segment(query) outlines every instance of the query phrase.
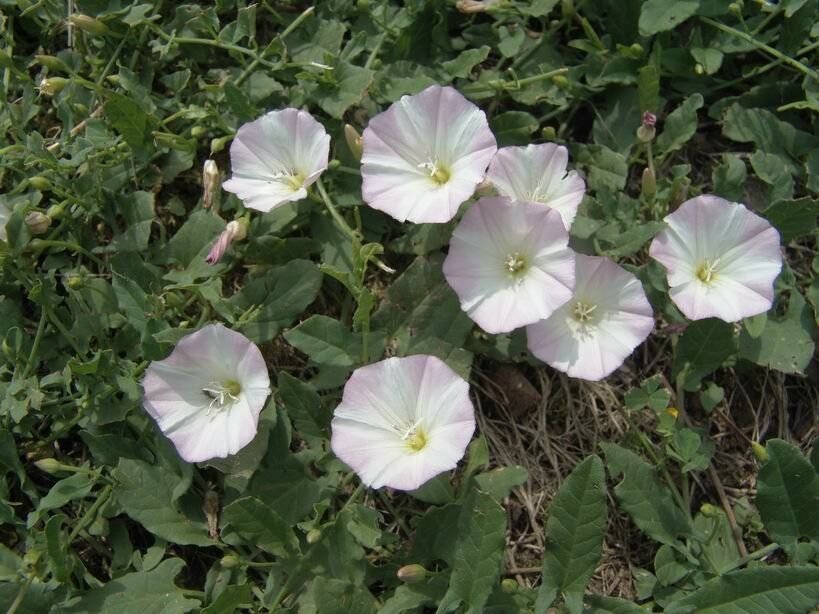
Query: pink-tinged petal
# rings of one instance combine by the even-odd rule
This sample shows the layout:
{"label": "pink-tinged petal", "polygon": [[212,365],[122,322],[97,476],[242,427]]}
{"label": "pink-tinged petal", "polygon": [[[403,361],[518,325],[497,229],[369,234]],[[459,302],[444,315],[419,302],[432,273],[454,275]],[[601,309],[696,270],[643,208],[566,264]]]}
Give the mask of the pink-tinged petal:
{"label": "pink-tinged petal", "polygon": [[568,151],[565,147],[550,143],[544,144],[533,144],[523,147],[505,147],[498,150],[490,165],[487,176],[500,194],[514,200],[520,200],[541,203],[558,210],[567,229],[571,226],[584,195],[586,187],[583,179],[574,171],[567,173]]}
{"label": "pink-tinged petal", "polygon": [[[270,393],[270,383],[266,365],[258,347],[240,333],[230,330],[219,324],[209,325],[179,341],[171,355],[164,360],[150,363],[142,383],[144,392],[143,405],[165,435],[170,438],[183,458],[190,462],[199,462],[213,458],[222,458],[236,453],[254,438],[257,430],[258,417]],[[224,397],[224,402],[214,402],[213,389],[233,390],[233,386],[239,386],[235,396]]]}
{"label": "pink-tinged petal", "polygon": [[306,198],[306,187],[312,184],[328,166],[330,138],[321,124],[305,111],[290,108],[270,112],[256,120],[241,126],[231,145],[230,153],[233,176],[223,184],[225,190],[235,193],[248,207],[262,211],[268,211],[285,203]]}
{"label": "pink-tinged petal", "polygon": [[[577,254],[576,259],[576,287],[572,299],[547,319],[527,326],[528,347],[533,354],[551,366],[571,376],[594,381],[602,379],[618,368],[633,351],[650,333],[654,324],[653,312],[638,279],[633,275],[606,258]],[[582,322],[577,319],[578,303],[590,309],[588,321]]]}
{"label": "pink-tinged petal", "polygon": [[[475,427],[474,410],[468,395],[468,384],[439,359],[431,356],[419,355],[402,358],[391,358],[357,369],[346,383],[341,402],[333,414],[331,446],[335,454],[355,471],[366,485],[376,488],[387,486],[403,490],[414,490],[439,473],[454,468],[464,453]],[[424,444],[415,450],[410,443],[420,441]]]}
{"label": "pink-tinged petal", "polygon": [[[489,129],[485,114],[451,87],[431,86],[415,96],[405,96],[371,120],[362,137],[362,191],[365,202],[372,207],[385,212],[399,220],[420,223],[436,223],[449,221],[456,213],[461,204],[473,194],[475,188],[484,178],[487,165],[497,149],[496,140]],[[445,169],[446,179],[436,180],[432,175],[437,168]]]}
{"label": "pink-tinged petal", "polygon": [[[575,280],[574,253],[568,247],[568,234],[556,210],[531,202],[514,202],[504,198],[485,197],[476,202],[466,213],[454,232],[443,268],[445,278],[458,296],[462,309],[484,330],[492,334],[506,332],[548,317],[558,308],[571,298]],[[513,270],[517,258],[520,262],[520,270]]]}
{"label": "pink-tinged petal", "polygon": [[704,195],[685,201],[679,209],[665,218],[668,227],[656,236],[648,253],[667,269],[671,298],[684,314],[692,320],[715,317],[731,322],[762,313],[770,309],[774,297],[773,284],[781,269],[782,263],[779,233],[767,221],[746,209],[744,205],[729,202],[719,197]]}

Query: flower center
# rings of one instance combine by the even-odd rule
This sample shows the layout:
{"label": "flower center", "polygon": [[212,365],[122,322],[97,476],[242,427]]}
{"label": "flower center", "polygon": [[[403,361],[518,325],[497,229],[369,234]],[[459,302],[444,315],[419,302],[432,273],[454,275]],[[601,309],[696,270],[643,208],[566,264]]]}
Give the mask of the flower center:
{"label": "flower center", "polygon": [[429,155],[427,161],[417,165],[417,167],[427,170],[432,181],[438,185],[442,185],[448,182],[451,176],[451,173],[447,166],[439,163],[437,159],[433,160]]}
{"label": "flower center", "polygon": [[427,446],[428,440],[427,434],[423,428],[421,428],[421,420],[419,419],[416,423],[408,427],[401,436],[401,440],[405,442],[407,447],[413,452],[419,452]]}
{"label": "flower center", "polygon": [[211,400],[206,412],[209,416],[214,409],[217,412],[229,408],[238,401],[242,390],[240,383],[232,378],[223,382],[210,382],[207,386],[203,388],[203,393]]}
{"label": "flower center", "polygon": [[504,261],[504,265],[508,273],[512,276],[517,276],[524,272],[528,268],[528,264],[526,258],[518,252],[512,252],[507,255]]}
{"label": "flower center", "polygon": [[589,304],[581,301],[577,301],[574,306],[572,312],[574,319],[582,324],[588,324],[592,319],[594,311],[597,309],[597,305],[593,304]]}
{"label": "flower center", "polygon": [[295,171],[289,172],[288,170],[284,172],[280,172],[273,175],[273,181],[279,183],[283,184],[288,188],[295,192],[304,187],[305,177],[302,173]]}
{"label": "flower center", "polygon": [[697,268],[696,273],[697,278],[704,283],[709,284],[715,280],[716,276],[716,269],[719,262],[719,258],[712,261],[708,260],[703,261]]}

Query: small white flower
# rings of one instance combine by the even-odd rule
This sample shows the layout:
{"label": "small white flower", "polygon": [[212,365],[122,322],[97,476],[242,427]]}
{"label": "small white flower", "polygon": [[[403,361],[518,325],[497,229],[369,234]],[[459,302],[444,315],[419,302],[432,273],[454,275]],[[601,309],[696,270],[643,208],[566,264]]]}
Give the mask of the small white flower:
{"label": "small white flower", "polygon": [[364,484],[373,488],[386,486],[402,490],[414,490],[436,475],[454,468],[464,454],[475,428],[474,409],[469,398],[469,385],[441,360],[433,356],[416,355],[403,358],[394,357],[357,369],[345,385],[342,401],[333,414],[331,445],[334,453],[357,473]]}
{"label": "small white flower", "polygon": [[534,355],[555,368],[571,376],[594,381],[604,378],[617,368],[649,334],[654,324],[653,312],[639,280],[633,275],[606,258],[576,254],[576,286],[572,299],[545,320],[527,326],[528,347]]}
{"label": "small white flower", "polygon": [[256,434],[259,415],[270,393],[270,382],[265,362],[257,346],[240,333],[232,331],[219,324],[210,324],[181,340],[167,359],[150,363],[142,383],[144,391],[143,406],[156,421],[164,434],[171,439],[182,458],[189,462],[201,462],[214,458],[223,458],[235,454],[253,440]]}
{"label": "small white flower", "polygon": [[316,181],[328,166],[330,138],[323,126],[307,112],[291,108],[270,112],[256,120],[240,127],[229,149],[233,176],[223,184],[224,189],[237,195],[247,207],[266,212],[285,203],[302,199],[307,196],[306,188]]}
{"label": "small white flower", "polygon": [[419,223],[438,223],[448,221],[454,217],[462,203],[472,196],[477,185],[483,181],[487,166],[497,149],[495,137],[490,130],[484,113],[452,88],[434,85],[413,96],[404,96],[385,111],[372,118],[363,134],[362,172],[364,201],[372,207],[385,212],[398,220]]}
{"label": "small white flower", "polygon": [[567,173],[568,151],[565,147],[550,143],[544,144],[531,144],[524,147],[504,147],[499,150],[490,164],[487,178],[496,188],[500,194],[511,199],[541,203],[558,210],[566,228],[570,228],[584,195],[586,187],[584,181],[575,170]]}
{"label": "small white flower", "polygon": [[664,219],[668,227],[657,235],[651,243],[649,254],[666,268],[671,298],[684,315],[693,320],[715,317],[728,322],[733,322],[768,311],[771,307],[774,295],[773,284],[782,267],[782,261],[779,232],[766,221],[743,206],[712,195],[702,195],[687,201]]}
{"label": "small white flower", "polygon": [[484,197],[471,206],[454,231],[443,267],[444,276],[459,298],[461,307],[481,328],[490,333],[504,333],[545,318],[571,298],[575,281],[574,252],[568,248],[568,234],[556,210],[536,203],[510,200],[506,198]]}

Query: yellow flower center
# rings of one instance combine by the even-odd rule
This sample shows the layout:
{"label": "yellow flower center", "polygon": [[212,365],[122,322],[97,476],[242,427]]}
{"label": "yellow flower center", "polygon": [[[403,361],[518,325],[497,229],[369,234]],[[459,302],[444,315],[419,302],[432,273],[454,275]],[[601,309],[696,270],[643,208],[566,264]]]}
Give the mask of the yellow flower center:
{"label": "yellow flower center", "polygon": [[430,177],[433,182],[438,185],[442,185],[448,182],[451,177],[451,169],[446,165],[440,163],[437,159],[433,160],[430,155],[427,161],[417,165],[417,167],[427,170]]}
{"label": "yellow flower center", "polygon": [[574,319],[582,324],[586,324],[590,322],[593,316],[594,311],[597,309],[597,305],[587,303],[579,301],[575,303],[572,312]]}
{"label": "yellow flower center", "polygon": [[428,440],[426,434],[423,430],[417,430],[410,435],[406,440],[407,447],[414,452],[419,452],[426,447]]}
{"label": "yellow flower center", "polygon": [[203,390],[204,394],[211,399],[206,413],[209,414],[214,410],[218,410],[227,409],[239,400],[239,396],[242,391],[241,385],[236,379],[229,379],[223,382],[210,382]]}
{"label": "yellow flower center", "polygon": [[504,262],[506,270],[513,276],[516,276],[524,272],[527,268],[527,263],[526,258],[516,251],[507,255]]}
{"label": "yellow flower center", "polygon": [[704,283],[711,284],[716,278],[716,268],[719,262],[719,259],[715,259],[714,261],[706,260],[699,265],[696,271],[697,278]]}

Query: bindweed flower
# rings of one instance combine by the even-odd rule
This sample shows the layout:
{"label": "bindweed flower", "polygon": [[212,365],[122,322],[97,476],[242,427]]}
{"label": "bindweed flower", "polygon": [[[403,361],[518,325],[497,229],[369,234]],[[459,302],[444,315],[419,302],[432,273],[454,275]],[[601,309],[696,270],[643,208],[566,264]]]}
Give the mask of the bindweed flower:
{"label": "bindweed flower", "polygon": [[233,242],[243,240],[247,235],[247,229],[248,225],[247,221],[242,219],[232,221],[227,224],[225,229],[217,238],[214,242],[205,261],[210,265],[214,265],[220,262],[226,251]]}
{"label": "bindweed flower", "polygon": [[584,195],[586,187],[584,181],[575,170],[567,173],[568,151],[565,147],[550,143],[544,144],[531,144],[524,147],[507,147],[501,148],[491,162],[488,173],[488,179],[493,183],[500,194],[514,200],[534,202],[545,204],[559,212],[566,228],[570,228]]}
{"label": "bindweed flower", "polygon": [[684,315],[692,320],[716,317],[729,323],[768,311],[772,304],[774,295],[773,284],[782,267],[779,233],[766,220],[747,210],[745,206],[715,196],[703,195],[686,201],[673,213],[663,219],[669,226],[655,237],[650,246],[649,255],[666,267],[671,299]]}
{"label": "bindweed flower", "polygon": [[485,114],[452,88],[434,85],[413,96],[404,96],[385,111],[372,118],[363,134],[362,174],[364,199],[371,207],[385,212],[398,220],[419,223],[440,223],[453,219],[461,204],[473,194],[477,185],[483,181],[486,169],[497,149],[496,140],[489,128]]}
{"label": "bindweed flower", "polygon": [[203,193],[203,208],[211,208],[220,183],[220,173],[216,162],[212,159],[209,159],[204,162],[202,175]]}
{"label": "bindweed flower", "polygon": [[547,205],[559,212],[564,225],[567,229],[571,226],[586,190],[586,184],[576,171],[565,172],[569,159],[569,151],[564,147],[551,142],[540,145],[528,145],[524,147],[501,147],[489,166],[488,178],[502,196],[516,200],[523,200]]}
{"label": "bindweed flower", "polygon": [[225,190],[236,194],[247,207],[265,212],[288,202],[299,200],[307,196],[306,188],[313,184],[328,166],[330,138],[323,126],[307,112],[291,108],[270,112],[256,120],[240,127],[231,145],[230,154],[233,176],[223,184]]}
{"label": "bindweed flower", "polygon": [[571,298],[575,282],[574,253],[568,247],[568,233],[557,210],[535,203],[486,196],[475,203],[466,213],[454,232],[443,268],[444,276],[459,297],[461,308],[488,333],[504,333],[549,317],[555,310]]}
{"label": "bindweed flower", "polygon": [[360,162],[363,152],[362,137],[354,127],[349,124],[344,124],[344,134],[346,143],[351,154],[355,160]]}
{"label": "bindweed flower", "polygon": [[171,439],[182,458],[189,462],[201,462],[215,458],[223,458],[235,454],[250,442],[256,434],[259,415],[270,392],[270,383],[266,365],[259,348],[243,335],[230,330],[219,324],[210,324],[181,340],[167,359],[150,363],[142,384],[144,391],[143,406],[156,421],[164,434]]}
{"label": "bindweed flower", "polygon": [[440,359],[425,354],[400,358],[394,357],[356,369],[345,386],[341,403],[335,410],[331,426],[332,430],[331,445],[334,453],[357,473],[363,483],[373,488],[386,486],[401,490],[414,490],[438,474],[453,469],[462,457],[475,429],[474,409],[469,398],[469,385]]}
{"label": "bindweed flower", "polygon": [[602,379],[618,368],[633,351],[650,333],[654,324],[653,311],[637,278],[607,258],[576,254],[576,284],[573,298],[546,319],[526,327],[528,346],[533,354],[554,368],[564,372],[570,376],[595,381]]}

